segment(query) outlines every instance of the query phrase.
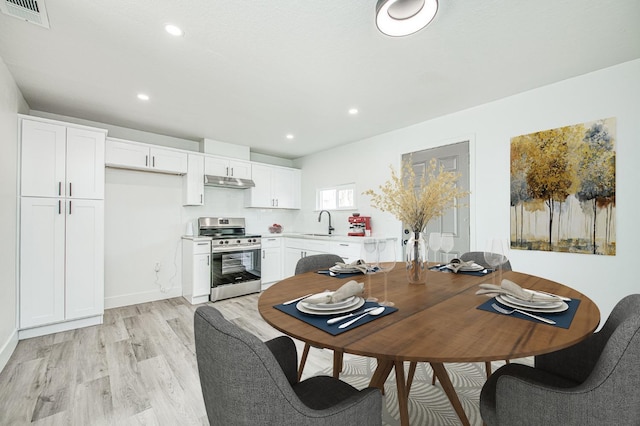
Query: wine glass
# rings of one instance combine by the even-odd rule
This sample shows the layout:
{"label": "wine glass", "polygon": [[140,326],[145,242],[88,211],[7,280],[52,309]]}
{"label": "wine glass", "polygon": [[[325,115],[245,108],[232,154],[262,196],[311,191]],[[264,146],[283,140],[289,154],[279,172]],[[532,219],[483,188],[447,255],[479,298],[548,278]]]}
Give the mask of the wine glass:
{"label": "wine glass", "polygon": [[377,246],[377,253],[378,257],[377,262],[378,269],[384,274],[384,300],[379,304],[385,306],[394,306],[395,304],[388,300],[387,292],[388,278],[388,272],[394,268],[396,264],[396,248],[394,240],[379,240]]}
{"label": "wine glass", "polygon": [[447,262],[448,263],[450,259],[449,258],[448,253],[453,249],[454,245],[454,237],[453,233],[442,233],[441,238],[441,250],[445,253],[444,258],[446,263]]}
{"label": "wine glass", "polygon": [[508,247],[502,239],[496,238],[491,238],[487,240],[484,256],[485,261],[494,271],[494,284],[500,286],[502,281],[502,269],[501,265],[507,261],[507,253]]}
{"label": "wine glass", "polygon": [[375,267],[377,263],[377,241],[372,238],[368,238],[363,241],[361,252],[361,257],[366,267],[366,272],[368,291],[368,296],[365,301],[373,302],[377,302],[379,300],[375,297],[373,297],[371,289],[371,275],[375,273],[376,271]]}
{"label": "wine glass", "polygon": [[440,249],[441,241],[441,234],[438,232],[432,232],[429,234],[428,245],[428,249],[429,249],[433,250],[434,254],[434,262],[438,262],[437,258],[437,254]]}

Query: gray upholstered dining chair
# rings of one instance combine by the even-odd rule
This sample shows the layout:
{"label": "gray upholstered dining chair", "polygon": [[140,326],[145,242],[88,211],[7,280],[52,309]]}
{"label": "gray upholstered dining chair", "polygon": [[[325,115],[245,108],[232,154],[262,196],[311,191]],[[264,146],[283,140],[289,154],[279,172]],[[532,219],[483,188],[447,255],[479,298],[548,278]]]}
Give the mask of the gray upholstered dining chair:
{"label": "gray upholstered dining chair", "polygon": [[601,330],[575,345],[559,351],[535,357],[534,367],[513,363],[499,368],[484,385],[480,397],[480,409],[482,418],[486,425],[546,425],[550,424],[573,425],[640,425],[640,293],[624,297],[615,307]]}
{"label": "gray upholstered dining chair", "polygon": [[[325,270],[333,266],[338,262],[343,262],[342,257],[334,254],[318,254],[304,257],[298,260],[294,274],[297,275],[309,272],[321,270]],[[343,353],[338,351],[334,351],[333,360],[333,377],[338,378],[339,374],[342,370]],[[306,362],[311,345],[309,343],[305,343],[298,371],[298,379],[300,379]]]}
{"label": "gray upholstered dining chair", "polygon": [[382,425],[382,398],[379,388],[368,388],[359,390],[344,382],[328,376],[317,376],[298,382],[296,371],[297,355],[294,341],[287,336],[281,336],[266,342],[226,320],[220,312],[211,305],[198,307],[194,316],[194,328],[197,362],[202,392],[208,418],[211,425],[232,425],[236,426],[253,425],[320,425],[324,426],[347,425]]}
{"label": "gray upholstered dining chair", "polygon": [[[472,261],[486,268],[492,268],[485,260],[484,252],[480,251],[475,251],[473,252],[468,252],[464,253],[459,257],[463,261]],[[512,269],[510,261],[507,258],[506,262],[501,265],[501,269],[504,271],[511,271]]]}

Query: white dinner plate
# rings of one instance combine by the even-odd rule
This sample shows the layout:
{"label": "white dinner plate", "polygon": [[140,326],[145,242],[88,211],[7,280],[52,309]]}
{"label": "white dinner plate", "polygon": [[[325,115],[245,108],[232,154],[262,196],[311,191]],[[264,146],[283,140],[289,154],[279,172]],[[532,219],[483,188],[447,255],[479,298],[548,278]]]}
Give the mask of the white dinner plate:
{"label": "white dinner plate", "polygon": [[[481,271],[485,269],[486,268],[476,263],[472,263],[474,264],[467,266],[463,266],[458,269],[458,271],[469,272]],[[448,270],[449,269],[454,270],[454,268],[449,265],[447,265]]]}
{"label": "white dinner plate", "polygon": [[[522,304],[510,302],[504,295],[499,295],[495,297],[499,302],[509,307],[513,308],[527,311],[531,312],[550,313],[557,313],[566,311],[569,307],[567,303],[560,301],[557,305],[545,306],[523,306]],[[512,297],[511,300],[515,300]]]}
{"label": "white dinner plate", "polygon": [[306,304],[307,306],[302,302],[297,302],[296,308],[301,312],[314,315],[324,315],[324,316],[350,312],[359,308],[364,305],[365,301],[362,297],[356,297],[356,300],[351,304],[345,307],[329,310],[320,310],[312,309],[308,308],[309,304]]}
{"label": "white dinner plate", "polygon": [[344,308],[356,303],[356,296],[351,296],[346,299],[339,302],[331,303],[311,303],[307,302],[303,299],[301,301],[305,307],[314,310],[328,310]]}
{"label": "white dinner plate", "polygon": [[354,268],[334,266],[329,268],[330,271],[336,273],[357,273],[362,271],[358,270],[360,269]]}

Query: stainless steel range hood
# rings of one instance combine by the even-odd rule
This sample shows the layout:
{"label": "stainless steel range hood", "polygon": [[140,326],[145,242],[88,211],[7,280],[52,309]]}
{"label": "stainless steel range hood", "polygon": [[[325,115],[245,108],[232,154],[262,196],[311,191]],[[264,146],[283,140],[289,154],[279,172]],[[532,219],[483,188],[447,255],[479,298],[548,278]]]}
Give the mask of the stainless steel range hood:
{"label": "stainless steel range hood", "polygon": [[255,183],[250,179],[246,179],[231,177],[222,176],[204,175],[204,182],[205,186],[209,186],[240,189],[245,189],[255,187]]}

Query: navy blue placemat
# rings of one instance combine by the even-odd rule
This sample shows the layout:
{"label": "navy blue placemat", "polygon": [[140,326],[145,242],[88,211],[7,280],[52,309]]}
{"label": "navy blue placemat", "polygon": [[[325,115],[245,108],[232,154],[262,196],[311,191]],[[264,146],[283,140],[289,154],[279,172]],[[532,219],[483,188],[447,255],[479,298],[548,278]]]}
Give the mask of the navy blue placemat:
{"label": "navy blue placemat", "polygon": [[[343,329],[338,328],[339,325],[353,318],[352,317],[331,325],[327,325],[327,320],[331,318],[347,315],[348,312],[332,315],[312,315],[301,312],[296,308],[297,302],[287,305],[278,304],[273,307],[277,309],[328,333],[334,336],[353,329],[359,326],[375,320],[376,319],[390,314],[398,310],[396,307],[386,307],[384,312],[376,316],[368,315],[350,326]],[[376,307],[380,304],[373,302],[366,302],[363,306],[354,311],[358,312],[370,307]]]}
{"label": "navy blue placemat", "polygon": [[[567,329],[569,328],[580,303],[580,299],[573,299],[567,303],[569,307],[566,311],[558,313],[548,313],[530,312],[536,315],[553,320],[557,324],[547,324],[525,315],[515,312],[508,316],[511,316],[541,324],[559,327]],[[505,315],[496,311],[491,307],[492,303],[496,303],[500,306],[511,311],[512,308],[502,304],[493,297],[476,308],[478,309],[494,313],[500,315]]]}
{"label": "navy blue placemat", "polygon": [[339,279],[348,278],[358,275],[362,275],[364,274],[360,272],[352,273],[339,273],[336,275],[331,275],[328,270],[319,270],[321,271],[317,271],[317,273],[322,274],[336,278],[341,278]]}
{"label": "navy blue placemat", "polygon": [[[460,274],[476,276],[486,276],[494,272],[493,268],[492,270],[487,268],[485,273],[481,271],[458,271],[457,274]],[[453,273],[455,272],[451,270],[445,266],[435,266],[428,269],[441,272]]]}

